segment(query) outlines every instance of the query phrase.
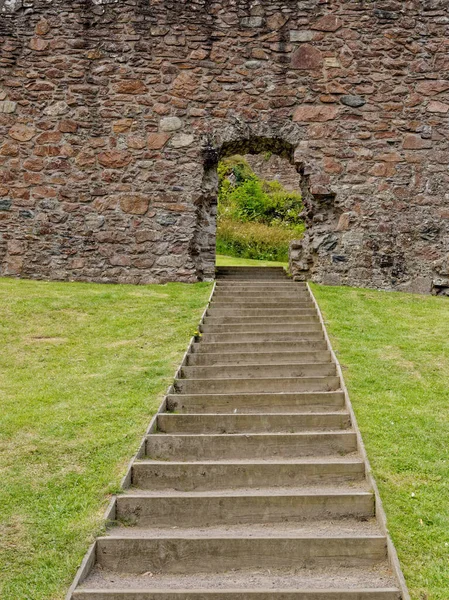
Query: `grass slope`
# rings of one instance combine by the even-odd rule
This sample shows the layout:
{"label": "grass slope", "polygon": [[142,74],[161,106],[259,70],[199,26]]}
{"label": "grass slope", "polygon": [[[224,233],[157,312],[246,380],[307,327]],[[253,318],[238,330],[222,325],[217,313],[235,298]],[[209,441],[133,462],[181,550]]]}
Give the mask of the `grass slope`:
{"label": "grass slope", "polygon": [[264,260],[260,260],[248,259],[237,257],[222,255],[217,254],[216,259],[216,266],[256,266],[263,267],[278,266],[288,268],[288,263],[272,261]]}
{"label": "grass slope", "polygon": [[323,311],[334,346],[345,369],[345,378],[368,453],[386,509],[391,534],[397,549],[413,600],[448,600],[449,594],[449,299],[314,285],[313,290]]}
{"label": "grass slope", "polygon": [[0,396],[1,400],[0,443],[0,598],[7,600],[54,600],[63,598],[88,545],[101,529],[103,514],[111,493],[117,490],[126,465],[136,450],[151,416],[155,412],[196,327],[211,290],[211,284],[151,286],[109,286],[89,284],[30,282],[0,279]]}

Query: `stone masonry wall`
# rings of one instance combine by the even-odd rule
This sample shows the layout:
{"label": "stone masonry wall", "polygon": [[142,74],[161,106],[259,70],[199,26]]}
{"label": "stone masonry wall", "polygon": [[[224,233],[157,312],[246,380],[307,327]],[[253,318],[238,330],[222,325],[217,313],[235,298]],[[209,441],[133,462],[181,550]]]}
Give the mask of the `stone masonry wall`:
{"label": "stone masonry wall", "polygon": [[449,34],[449,0],[220,0],[0,0],[0,275],[51,279],[141,283],[173,280],[193,281],[214,276],[217,163],[221,156],[269,151],[289,159],[300,176],[308,228],[304,241],[292,244],[291,263],[294,276],[329,283],[443,293],[449,289]]}
{"label": "stone masonry wall", "polygon": [[284,188],[290,191],[300,191],[300,176],[294,165],[284,158],[274,154],[261,154],[254,155],[246,155],[245,158],[248,163],[257,176],[268,181],[277,181],[282,184]]}

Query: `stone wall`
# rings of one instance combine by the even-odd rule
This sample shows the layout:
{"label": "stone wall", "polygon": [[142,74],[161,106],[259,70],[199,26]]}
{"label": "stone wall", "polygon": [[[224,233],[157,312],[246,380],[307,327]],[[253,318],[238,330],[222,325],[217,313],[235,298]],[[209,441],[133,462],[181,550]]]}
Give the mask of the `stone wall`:
{"label": "stone wall", "polygon": [[308,228],[304,241],[292,245],[291,264],[294,276],[329,283],[440,293],[449,287],[449,170],[449,35],[448,0],[327,0],[184,0],[7,0],[0,18],[1,57],[0,62],[0,275],[41,278],[140,283],[171,280],[192,281],[213,276],[214,261],[216,194],[216,163],[221,156],[269,151],[288,158],[300,175]]}
{"label": "stone wall", "polygon": [[300,191],[300,176],[294,165],[284,158],[274,154],[265,153],[254,155],[246,155],[245,159],[257,176],[268,181],[277,181],[282,184],[285,189],[291,191]]}

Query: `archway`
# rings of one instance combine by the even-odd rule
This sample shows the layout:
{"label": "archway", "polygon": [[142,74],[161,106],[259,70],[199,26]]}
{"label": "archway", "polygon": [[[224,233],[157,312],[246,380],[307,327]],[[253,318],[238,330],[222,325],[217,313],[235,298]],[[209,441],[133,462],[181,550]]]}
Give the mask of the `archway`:
{"label": "archway", "polygon": [[301,147],[279,136],[254,135],[245,137],[234,138],[223,142],[218,148],[214,148],[210,143],[206,144],[203,152],[204,160],[204,172],[202,181],[201,192],[196,201],[197,225],[191,248],[191,253],[200,280],[210,280],[214,278],[215,271],[217,209],[218,181],[217,169],[219,162],[223,159],[237,155],[257,155],[269,153],[285,160],[294,168],[297,174],[297,189],[301,192],[304,206],[302,213],[306,228],[302,238],[291,242],[289,253],[290,271],[295,280],[308,280],[315,274],[315,263],[320,255],[329,254],[329,260],[335,264],[342,262],[333,251],[337,249],[339,242],[339,225],[342,212],[335,203],[336,195],[328,186],[328,177],[312,171],[305,161],[301,151]]}

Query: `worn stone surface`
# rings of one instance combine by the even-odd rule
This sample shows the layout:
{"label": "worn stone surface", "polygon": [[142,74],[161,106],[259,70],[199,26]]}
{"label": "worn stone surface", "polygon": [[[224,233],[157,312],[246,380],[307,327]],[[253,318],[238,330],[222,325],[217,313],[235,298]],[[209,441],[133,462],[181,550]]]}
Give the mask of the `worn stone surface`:
{"label": "worn stone surface", "polygon": [[290,191],[300,191],[300,176],[295,167],[286,159],[274,154],[257,154],[255,155],[246,155],[245,158],[252,169],[258,176],[268,181],[278,181],[282,184],[284,188]]}
{"label": "worn stone surface", "polygon": [[447,2],[398,1],[294,0],[224,0],[216,4],[201,0],[171,1],[84,2],[29,0],[24,9],[13,10],[17,3],[6,2],[0,22],[0,275],[138,283],[169,280],[194,281],[214,275],[217,162],[220,156],[271,152],[289,161],[300,180],[306,206],[307,232],[303,241],[292,245],[291,263],[294,276],[324,282],[413,291],[446,293],[444,268],[449,254],[449,78]]}

